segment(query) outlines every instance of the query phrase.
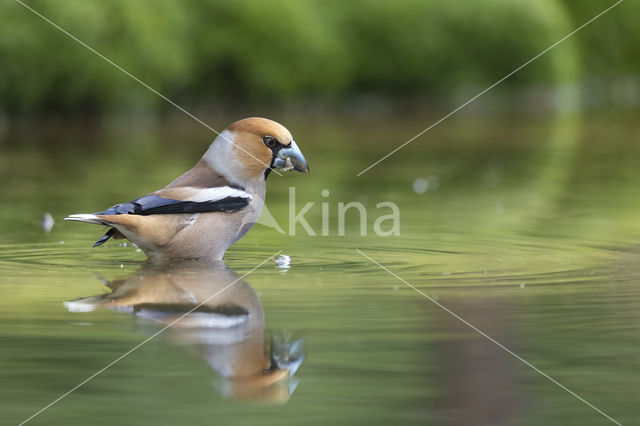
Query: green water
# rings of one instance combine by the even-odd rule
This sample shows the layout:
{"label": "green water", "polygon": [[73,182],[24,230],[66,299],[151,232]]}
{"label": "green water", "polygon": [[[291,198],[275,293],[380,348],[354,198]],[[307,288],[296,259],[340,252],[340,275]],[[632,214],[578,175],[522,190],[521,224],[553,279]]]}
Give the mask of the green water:
{"label": "green water", "polygon": [[[98,227],[61,221],[65,214],[96,211],[161,187],[195,163],[213,135],[188,120],[22,123],[3,129],[0,145],[0,384],[0,423],[16,425],[155,333],[210,294],[237,280],[229,292],[207,302],[189,321],[219,316],[228,321],[248,319],[251,325],[241,334],[178,322],[34,418],[28,424],[154,425],[159,424],[292,424],[599,425],[611,421],[355,251],[365,253],[622,424],[638,424],[640,384],[640,196],[640,133],[633,119],[611,115],[554,118],[478,117],[462,115],[447,121],[360,177],[354,175],[430,123],[425,117],[388,120],[309,120],[274,116],[289,126],[311,165],[311,175],[269,176],[267,206],[285,234],[259,224],[226,253],[226,267],[184,265],[163,271],[144,265],[145,255],[116,240],[93,250],[90,245],[102,234]],[[256,359],[270,359],[286,352],[301,363],[296,373],[268,386],[237,378],[237,371],[255,375]],[[393,201],[400,209],[400,236],[376,236],[372,224],[384,212],[376,203]],[[315,201],[306,217],[317,236],[308,236],[300,226],[289,236],[289,187],[296,187],[296,209]],[[338,202],[360,201],[367,209],[367,235],[361,236],[356,210],[347,212],[344,237],[337,230]],[[292,257],[289,269],[279,267],[268,257],[279,252]],[[39,224],[45,211],[57,221],[48,235]],[[413,183],[422,177],[430,184],[425,193],[415,193]],[[327,235],[322,235],[323,201],[328,213]],[[65,304],[84,297],[84,305]]]}

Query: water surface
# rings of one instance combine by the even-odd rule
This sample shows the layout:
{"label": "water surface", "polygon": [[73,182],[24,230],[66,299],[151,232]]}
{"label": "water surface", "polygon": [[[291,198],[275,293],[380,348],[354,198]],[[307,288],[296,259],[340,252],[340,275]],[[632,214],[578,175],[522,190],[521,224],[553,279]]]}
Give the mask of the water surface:
{"label": "water surface", "polygon": [[[637,423],[640,413],[637,397],[640,391],[640,260],[639,133],[631,119],[601,115],[561,117],[460,117],[448,121],[358,178],[355,174],[428,125],[424,117],[389,120],[309,120],[278,118],[288,124],[310,163],[312,174],[269,177],[267,206],[284,233],[259,224],[227,253],[224,265],[215,271],[153,270],[135,247],[114,241],[93,250],[90,245],[101,235],[99,227],[61,221],[65,214],[96,211],[159,188],[194,164],[212,136],[189,122],[173,121],[23,123],[5,130],[0,140],[1,203],[0,210],[0,402],[3,424],[17,424],[174,320],[225,283],[240,277],[237,298],[214,301],[162,333],[35,418],[29,424],[421,424],[517,424],[600,425],[610,421],[356,252],[358,248],[624,425]],[[382,212],[375,204],[386,201],[399,205],[401,235],[377,237],[371,227]],[[300,226],[289,236],[289,187],[296,187],[296,209],[315,201],[306,218],[317,235],[309,236]],[[360,201],[367,209],[367,235],[361,236],[356,211],[348,212],[344,237],[339,235],[337,221],[338,202]],[[292,369],[273,383],[257,383],[261,362],[268,371]],[[284,269],[271,260],[244,277],[251,269],[279,251],[291,257],[291,265]],[[46,211],[57,221],[50,233],[44,233],[39,221]],[[323,202],[328,205],[328,235],[322,235]],[[423,194],[413,190],[417,178],[429,183]]]}

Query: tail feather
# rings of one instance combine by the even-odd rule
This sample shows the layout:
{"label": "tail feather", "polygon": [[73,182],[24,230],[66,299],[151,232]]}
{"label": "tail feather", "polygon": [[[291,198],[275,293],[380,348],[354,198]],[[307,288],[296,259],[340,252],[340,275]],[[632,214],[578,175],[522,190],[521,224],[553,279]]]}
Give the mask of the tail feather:
{"label": "tail feather", "polygon": [[116,229],[114,228],[110,228],[100,239],[96,241],[93,246],[94,248],[99,246],[103,244],[113,236],[116,231]]}
{"label": "tail feather", "polygon": [[[76,221],[80,222],[96,224],[109,226],[110,224],[106,221],[98,216],[94,214],[73,214],[63,219],[65,220]],[[101,238],[94,243],[93,247],[97,247],[103,244],[111,238],[116,232],[116,228],[110,227],[107,231]]]}
{"label": "tail feather", "polygon": [[64,220],[76,221],[88,223],[101,224],[105,224],[105,221],[94,214],[73,214],[66,217],[65,216]]}

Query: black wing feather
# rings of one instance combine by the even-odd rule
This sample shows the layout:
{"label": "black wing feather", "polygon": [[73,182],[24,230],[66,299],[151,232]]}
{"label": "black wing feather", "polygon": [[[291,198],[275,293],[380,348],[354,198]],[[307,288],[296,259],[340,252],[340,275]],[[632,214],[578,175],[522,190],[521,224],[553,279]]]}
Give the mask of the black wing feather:
{"label": "black wing feather", "polygon": [[228,197],[214,201],[195,202],[191,201],[183,201],[165,198],[155,195],[147,195],[126,203],[116,205],[102,212],[93,213],[99,215],[134,214],[139,215],[168,214],[190,213],[211,212],[219,211],[232,212],[247,206],[249,203],[249,199],[244,197]]}
{"label": "black wing feather", "polygon": [[99,240],[94,243],[93,248],[97,247],[103,244],[112,237],[116,230],[115,228],[110,228]]}

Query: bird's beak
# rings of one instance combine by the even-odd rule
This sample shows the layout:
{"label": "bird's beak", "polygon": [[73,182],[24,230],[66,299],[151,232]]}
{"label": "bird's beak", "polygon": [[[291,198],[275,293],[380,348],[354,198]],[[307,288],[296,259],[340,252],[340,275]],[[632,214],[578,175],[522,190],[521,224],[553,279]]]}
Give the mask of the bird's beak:
{"label": "bird's beak", "polygon": [[293,139],[288,147],[280,150],[273,164],[274,167],[285,171],[294,170],[305,173],[309,173],[309,168],[306,160],[295,142]]}

